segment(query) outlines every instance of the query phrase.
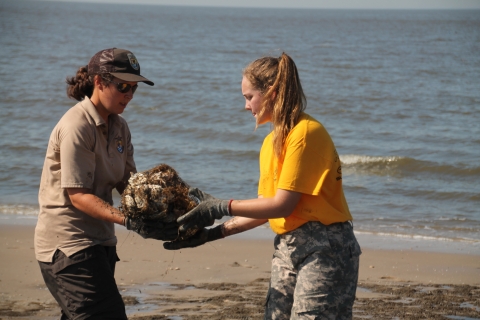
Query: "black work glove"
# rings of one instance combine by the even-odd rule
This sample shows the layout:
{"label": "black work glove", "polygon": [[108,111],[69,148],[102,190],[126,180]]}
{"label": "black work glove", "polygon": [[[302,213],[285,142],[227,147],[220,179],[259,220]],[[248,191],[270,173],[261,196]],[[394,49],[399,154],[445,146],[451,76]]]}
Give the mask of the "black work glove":
{"label": "black work glove", "polygon": [[232,216],[229,212],[229,200],[221,200],[201,191],[197,188],[189,188],[189,196],[194,199],[198,199],[199,203],[195,208],[178,218],[177,221],[180,225],[179,232],[180,236],[184,236],[190,229],[196,230],[204,228],[204,227],[213,225],[215,219],[220,219],[224,216]]}
{"label": "black work glove", "polygon": [[193,248],[204,244],[207,242],[213,241],[219,239],[224,238],[222,231],[222,225],[209,229],[204,228],[199,231],[193,236],[185,240],[178,240],[170,242],[164,242],[163,245],[165,249],[170,250],[176,250],[184,248]]}
{"label": "black work glove", "polygon": [[126,217],[124,223],[126,228],[133,231],[137,233],[144,238],[154,239],[158,240],[171,241],[176,239],[178,235],[178,223],[174,221],[167,223],[158,221],[165,218],[162,216],[161,218],[155,215],[145,218],[134,218]]}

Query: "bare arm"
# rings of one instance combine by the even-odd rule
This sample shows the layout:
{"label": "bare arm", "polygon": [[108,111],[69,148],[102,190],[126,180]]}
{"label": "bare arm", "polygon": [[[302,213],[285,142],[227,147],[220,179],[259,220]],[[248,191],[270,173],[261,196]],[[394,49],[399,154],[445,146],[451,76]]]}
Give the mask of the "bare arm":
{"label": "bare arm", "polygon": [[67,191],[73,206],[92,217],[97,219],[124,225],[124,217],[120,211],[98,197],[90,193],[90,189],[80,188],[68,188]]}
{"label": "bare arm", "polygon": [[231,204],[231,214],[236,217],[241,217],[259,219],[284,218],[289,216],[293,212],[301,197],[302,193],[282,189],[278,189],[276,195],[272,198],[263,198],[244,200],[234,200]]}
{"label": "bare arm", "polygon": [[249,230],[259,226],[267,222],[269,219],[256,219],[240,217],[234,217],[222,224],[222,233],[224,237],[236,234]]}
{"label": "bare arm", "polygon": [[[264,224],[269,221],[266,219],[260,219],[248,218],[241,216],[234,216],[233,218],[225,222],[222,226],[222,233],[224,237],[240,233],[254,228]],[[265,199],[260,195],[258,199],[246,200],[254,203],[259,199]],[[294,193],[293,198],[295,198],[295,194],[300,194],[284,190],[279,189],[280,192]],[[293,201],[296,199],[287,199],[287,201]],[[288,194],[286,197],[293,196]],[[232,212],[233,210],[233,201],[232,203]],[[247,202],[245,201],[237,201],[240,202]],[[298,203],[299,198],[295,204]]]}

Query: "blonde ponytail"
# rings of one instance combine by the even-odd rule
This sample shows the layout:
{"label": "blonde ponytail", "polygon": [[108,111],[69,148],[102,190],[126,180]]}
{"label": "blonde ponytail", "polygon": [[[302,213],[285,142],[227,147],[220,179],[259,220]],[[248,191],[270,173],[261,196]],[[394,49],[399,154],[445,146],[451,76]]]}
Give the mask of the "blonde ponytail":
{"label": "blonde ponytail", "polygon": [[275,153],[278,158],[281,158],[284,144],[289,133],[298,122],[300,115],[306,108],[307,102],[301,84],[297,69],[293,60],[287,54],[283,53],[279,58],[267,57],[258,59],[249,64],[244,70],[243,74],[250,82],[254,88],[262,92],[263,96],[263,107],[257,119],[260,119],[262,114],[267,111],[271,112],[272,116],[273,132],[273,141]]}

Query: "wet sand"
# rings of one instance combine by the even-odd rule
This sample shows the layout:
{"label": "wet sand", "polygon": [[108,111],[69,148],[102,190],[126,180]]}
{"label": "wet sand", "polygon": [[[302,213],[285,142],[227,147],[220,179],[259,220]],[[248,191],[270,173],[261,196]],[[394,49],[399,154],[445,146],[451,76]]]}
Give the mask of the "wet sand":
{"label": "wet sand", "polygon": [[[198,248],[173,251],[165,251],[160,242],[143,239],[132,232],[118,230],[118,254],[121,260],[117,265],[116,274],[117,283],[126,303],[129,319],[262,319],[263,307],[270,274],[270,261],[273,250],[272,239],[249,240],[242,238],[225,239],[210,243]],[[363,253],[361,257],[359,286],[354,307],[354,319],[480,319],[480,256],[476,255],[423,252],[412,250],[376,250],[363,247]],[[0,225],[0,319],[58,319],[59,308],[44,285],[34,254],[33,243],[34,225]]]}

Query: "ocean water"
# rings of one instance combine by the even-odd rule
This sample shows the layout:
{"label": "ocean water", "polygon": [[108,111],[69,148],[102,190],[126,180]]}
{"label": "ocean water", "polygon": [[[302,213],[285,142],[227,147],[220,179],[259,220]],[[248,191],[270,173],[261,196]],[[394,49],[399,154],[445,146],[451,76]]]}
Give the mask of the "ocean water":
{"label": "ocean water", "polygon": [[480,11],[429,11],[252,9],[99,4],[0,0],[0,214],[2,219],[35,219],[38,210],[37,192],[49,134],[57,121],[75,102],[66,97],[65,77],[71,76],[99,50],[110,47],[132,49],[140,62],[143,75],[155,82],[154,88],[142,84],[123,115],[131,128],[138,170],[146,170],[160,163],[171,164],[188,183],[220,198],[256,198],[258,175],[258,154],[263,139],[271,128],[267,125],[254,130],[254,118],[245,109],[240,87],[242,69],[251,61],[263,55],[279,56],[285,50],[296,62],[308,101],[307,112],[323,123],[332,136],[342,161],[344,188],[358,234],[398,240],[407,239],[413,243],[425,240],[438,247],[453,243],[471,253],[480,254]]}

